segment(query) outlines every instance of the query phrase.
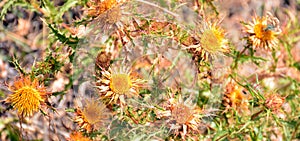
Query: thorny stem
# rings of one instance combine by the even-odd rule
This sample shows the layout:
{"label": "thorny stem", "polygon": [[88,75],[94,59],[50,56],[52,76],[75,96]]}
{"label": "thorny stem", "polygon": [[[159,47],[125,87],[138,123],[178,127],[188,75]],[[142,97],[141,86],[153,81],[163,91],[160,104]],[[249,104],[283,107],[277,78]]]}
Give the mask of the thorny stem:
{"label": "thorny stem", "polygon": [[249,47],[250,46],[248,46],[244,47],[244,48],[241,52],[240,51],[235,60],[235,62],[234,67],[232,68],[237,68],[238,62],[238,61],[241,56]]}
{"label": "thorny stem", "polygon": [[248,46],[246,47],[241,51],[237,57],[238,59],[246,50],[246,49],[250,48]]}
{"label": "thorny stem", "polygon": [[219,11],[218,13],[216,6],[211,2],[213,1],[208,1],[208,3],[212,8],[217,15],[219,15]]}
{"label": "thorny stem", "polygon": [[218,141],[225,139],[223,138],[229,135],[228,133],[227,133],[223,135],[217,139],[215,140]]}
{"label": "thorny stem", "polygon": [[20,73],[23,75],[26,75],[26,71],[22,68],[18,62],[18,61],[14,55],[13,57],[13,61],[12,62]]}

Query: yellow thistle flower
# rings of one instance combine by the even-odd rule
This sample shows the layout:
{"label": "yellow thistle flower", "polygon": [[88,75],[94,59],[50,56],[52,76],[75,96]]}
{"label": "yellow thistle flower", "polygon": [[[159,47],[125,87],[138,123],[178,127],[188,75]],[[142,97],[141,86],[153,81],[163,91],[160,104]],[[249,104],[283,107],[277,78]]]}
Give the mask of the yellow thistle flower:
{"label": "yellow thistle flower", "polygon": [[88,8],[87,9],[83,9],[86,11],[87,15],[94,17],[97,17],[102,14],[112,9],[113,8],[117,7],[119,5],[128,1],[129,0],[90,0],[87,4]]}
{"label": "yellow thistle flower", "polygon": [[[170,98],[166,107],[167,107],[165,111],[157,111],[156,113],[158,118],[167,117],[169,117],[170,121],[168,122],[171,130],[173,130],[175,135],[181,134],[183,138],[188,134],[186,133],[200,133],[199,128],[200,124],[201,126],[201,121],[202,111],[197,105],[193,104],[191,104],[191,100],[189,100],[183,101],[183,100],[179,94],[179,98],[175,98],[174,95],[170,94]],[[182,131],[179,130],[182,129]]]}
{"label": "yellow thistle flower", "polygon": [[252,97],[247,90],[243,87],[237,84],[232,81],[231,81],[226,85],[226,89],[225,94],[223,98],[223,105],[227,107],[226,108],[225,112],[231,108],[241,114],[246,114],[246,115],[250,113],[250,111],[248,107],[249,105],[249,101]]}
{"label": "yellow thistle flower", "polygon": [[100,98],[109,103],[116,103],[119,99],[121,103],[125,103],[123,96],[138,96],[139,94],[139,88],[143,86],[145,81],[143,80],[134,78],[130,71],[126,71],[122,72],[123,71],[116,72],[115,70],[113,73],[109,67],[108,71],[105,70],[101,71],[102,75],[102,77],[97,80],[96,85],[98,86],[96,86],[99,90]]}
{"label": "yellow thistle flower", "polygon": [[110,117],[110,114],[108,110],[104,104],[98,100],[94,99],[90,99],[86,101],[86,105],[85,107],[81,109],[77,108],[76,111],[76,115],[74,121],[77,122],[81,129],[85,129],[88,132],[90,132],[98,129],[106,123]]}
{"label": "yellow thistle flower", "polygon": [[225,31],[220,27],[215,24],[211,24],[208,28],[204,29],[202,35],[201,34],[200,44],[201,46],[205,51],[213,56],[222,53],[227,52],[229,51],[228,42],[226,38],[225,37]]}
{"label": "yellow thistle flower", "polygon": [[26,77],[22,76],[17,80],[16,80],[12,86],[9,86],[9,90],[14,93],[10,95],[9,95],[5,102],[10,104],[14,107],[12,108],[17,109],[18,113],[21,117],[31,116],[34,112],[38,111],[40,107],[40,105],[45,104],[45,103],[47,96],[46,88],[42,85],[39,84],[37,79],[34,79],[32,82],[30,77],[28,76]]}
{"label": "yellow thistle flower", "polygon": [[200,56],[201,60],[205,60],[209,58],[210,55],[213,58],[217,56],[222,54],[227,53],[231,50],[230,49],[228,45],[228,41],[225,37],[225,30],[221,28],[218,24],[218,23],[203,22],[203,24],[199,27],[200,31],[196,31],[199,33],[195,33],[199,39],[199,44],[190,46],[186,48],[193,48],[196,50],[192,51],[196,56]]}
{"label": "yellow thistle flower", "polygon": [[72,133],[68,139],[67,137],[67,141],[90,141],[92,140],[87,137],[83,136],[83,134],[79,132],[76,132],[76,131]]}
{"label": "yellow thistle flower", "polygon": [[259,17],[255,15],[253,18],[253,22],[248,23],[250,24],[245,24],[245,29],[244,31],[249,34],[248,38],[252,45],[254,49],[258,48],[271,49],[275,47],[278,43],[279,41],[276,36],[280,34],[281,32],[281,30],[279,26],[279,20],[272,15],[272,14],[268,12],[266,17]]}
{"label": "yellow thistle flower", "polygon": [[96,17],[108,10],[117,5],[117,0],[92,0],[88,2],[87,5],[90,8],[86,9],[87,14],[90,16]]}

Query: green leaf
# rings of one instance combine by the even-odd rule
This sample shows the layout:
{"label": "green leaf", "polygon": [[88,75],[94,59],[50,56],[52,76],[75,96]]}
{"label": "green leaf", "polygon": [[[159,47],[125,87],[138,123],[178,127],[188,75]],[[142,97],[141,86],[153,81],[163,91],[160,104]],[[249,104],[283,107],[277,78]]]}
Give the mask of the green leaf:
{"label": "green leaf", "polygon": [[47,12],[47,13],[51,14],[48,16],[52,17],[56,16],[58,10],[55,8],[54,3],[48,0],[41,0],[41,6],[44,7]]}
{"label": "green leaf", "polygon": [[296,62],[292,65],[300,71],[300,62]]}
{"label": "green leaf", "polygon": [[51,24],[45,23],[49,25],[48,26],[54,34],[57,39],[58,40],[64,44],[69,45],[72,49],[76,49],[77,46],[79,41],[78,37],[74,37],[70,36],[68,37],[65,35],[59,32],[59,30],[54,28]]}

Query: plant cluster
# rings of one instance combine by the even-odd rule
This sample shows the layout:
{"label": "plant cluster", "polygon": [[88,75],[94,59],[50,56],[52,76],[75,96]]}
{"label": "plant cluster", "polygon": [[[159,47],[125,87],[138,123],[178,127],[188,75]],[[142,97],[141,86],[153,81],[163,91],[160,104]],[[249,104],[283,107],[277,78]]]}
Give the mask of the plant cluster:
{"label": "plant cluster", "polygon": [[[5,0],[0,3],[1,9],[0,18],[3,22],[0,26],[0,75],[1,85],[0,94],[2,102],[0,109],[0,140],[66,140],[70,141],[111,140],[295,140],[300,139],[300,110],[298,104],[300,104],[300,37],[299,10],[282,7],[269,8],[255,7],[262,9],[247,13],[252,19],[241,18],[233,24],[229,25],[231,14],[226,15],[226,9],[222,8],[223,1],[211,0],[155,0],[151,1],[139,0],[65,0],[52,1],[48,0]],[[234,30],[238,30],[238,39],[234,41]],[[244,2],[237,1],[231,4],[248,5]],[[299,0],[293,4],[300,5]]]}

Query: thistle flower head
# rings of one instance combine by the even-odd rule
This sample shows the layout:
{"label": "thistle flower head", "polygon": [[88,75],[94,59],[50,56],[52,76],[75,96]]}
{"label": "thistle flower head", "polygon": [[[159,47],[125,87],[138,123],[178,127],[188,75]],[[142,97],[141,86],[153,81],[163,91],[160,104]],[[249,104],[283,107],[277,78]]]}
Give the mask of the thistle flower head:
{"label": "thistle flower head", "polygon": [[89,17],[92,17],[93,19],[89,25],[90,26],[94,29],[88,36],[99,33],[99,32],[107,34],[107,33],[111,33],[121,24],[117,24],[120,19],[121,19],[122,15],[120,5],[128,1],[129,0],[91,0],[87,2],[87,8],[85,8],[83,9],[85,14]]}
{"label": "thistle flower head", "polygon": [[125,103],[124,99],[120,99],[120,96],[138,96],[139,94],[139,88],[143,87],[144,83],[144,80],[134,78],[131,74],[130,71],[112,71],[110,68],[108,71],[104,70],[100,73],[102,73],[102,77],[97,80],[96,86],[99,90],[100,98],[109,103],[117,103],[118,99],[122,101],[119,102]]}
{"label": "thistle flower head", "polygon": [[278,43],[279,41],[277,38],[277,37],[281,32],[281,30],[279,26],[279,20],[270,13],[268,11],[267,16],[259,17],[255,15],[253,18],[253,22],[251,22],[247,24],[244,25],[245,29],[244,30],[247,34],[248,32],[248,38],[254,49],[259,48],[269,49],[273,49]]}
{"label": "thistle flower head", "polygon": [[276,94],[269,94],[266,99],[265,104],[265,106],[275,112],[276,112],[281,108],[285,101],[285,97],[281,97],[280,95]]}
{"label": "thistle flower head", "polygon": [[219,26],[216,23],[210,24],[202,30],[204,31],[200,37],[200,44],[203,49],[207,52],[213,56],[217,55],[218,54],[224,53],[229,51],[228,42],[228,41],[225,37],[225,31]]}
{"label": "thistle flower head", "polygon": [[104,51],[99,53],[98,54],[96,58],[95,64],[100,68],[107,70],[110,65],[111,57],[112,54],[109,52],[108,53]]}
{"label": "thistle flower head", "polygon": [[250,112],[248,107],[249,105],[249,101],[252,97],[250,93],[243,87],[239,85],[232,81],[226,85],[225,95],[224,93],[223,101],[223,105],[227,106],[226,107],[226,111],[231,108],[232,109],[238,111],[238,113],[248,114]]}
{"label": "thistle flower head", "polygon": [[14,93],[10,95],[9,95],[5,102],[10,104],[14,107],[12,108],[17,109],[18,113],[22,117],[30,116],[35,112],[39,110],[40,106],[40,105],[45,104],[45,99],[46,101],[47,95],[46,88],[42,85],[40,85],[37,79],[34,79],[33,82],[29,76],[22,76],[14,82],[12,86],[9,86],[9,90]]}
{"label": "thistle flower head", "polygon": [[89,99],[86,101],[86,105],[82,108],[77,108],[76,111],[76,115],[74,121],[77,122],[80,127],[80,128],[84,129],[88,132],[90,132],[101,127],[102,126],[107,122],[110,117],[110,114],[108,110],[104,104],[100,101],[95,99]]}
{"label": "thistle flower head", "polygon": [[201,125],[201,117],[202,111],[197,105],[193,104],[192,103],[190,99],[183,101],[183,100],[179,94],[179,98],[175,98],[173,94],[169,95],[171,96],[166,107],[166,111],[157,112],[157,114],[159,118],[164,117],[169,117],[169,123],[168,121],[169,126],[174,133],[176,135],[181,134],[183,138],[189,133],[199,133],[199,125]]}
{"label": "thistle flower head", "polygon": [[184,104],[183,103],[180,103],[176,104],[172,106],[171,115],[174,120],[176,120],[176,122],[180,124],[184,124],[188,122],[189,122],[190,119],[193,113],[192,109]]}
{"label": "thistle flower head", "polygon": [[208,22],[204,22],[200,25],[198,33],[195,33],[199,39],[199,44],[197,45],[193,45],[187,48],[194,48],[194,54],[198,54],[202,60],[205,60],[209,58],[210,55],[213,58],[217,56],[222,54],[227,53],[231,50],[230,49],[228,45],[228,41],[225,37],[225,30],[220,27],[219,23],[215,22],[215,23]]}

